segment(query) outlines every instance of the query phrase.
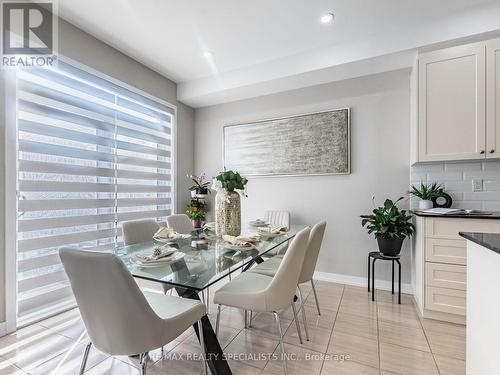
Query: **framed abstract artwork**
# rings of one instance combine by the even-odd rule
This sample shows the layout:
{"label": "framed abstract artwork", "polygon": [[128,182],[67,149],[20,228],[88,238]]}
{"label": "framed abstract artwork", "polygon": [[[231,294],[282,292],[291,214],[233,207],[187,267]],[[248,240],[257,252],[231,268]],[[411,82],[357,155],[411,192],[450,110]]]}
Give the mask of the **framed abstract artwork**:
{"label": "framed abstract artwork", "polygon": [[224,167],[229,170],[235,170],[245,176],[289,176],[350,174],[350,108],[345,108],[321,112],[269,119],[245,123],[226,125],[223,129],[223,159]]}

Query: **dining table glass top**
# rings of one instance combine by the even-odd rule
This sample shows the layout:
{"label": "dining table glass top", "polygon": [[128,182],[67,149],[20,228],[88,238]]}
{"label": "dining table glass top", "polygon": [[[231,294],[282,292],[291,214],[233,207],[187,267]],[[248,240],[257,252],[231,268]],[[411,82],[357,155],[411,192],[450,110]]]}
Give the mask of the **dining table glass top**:
{"label": "dining table glass top", "polygon": [[[178,248],[177,260],[162,265],[144,267],[137,265],[133,260],[134,255],[141,253],[151,254],[155,247],[162,244],[153,240],[149,242],[140,243],[116,248],[114,252],[124,263],[134,277],[158,282],[177,287],[182,287],[200,291],[210,286],[236,270],[240,269],[249,263],[290,240],[300,231],[307,227],[303,225],[292,225],[286,233],[270,238],[263,238],[251,248],[247,250],[236,251],[228,248],[226,243],[221,237],[217,237],[213,231],[207,230],[196,230],[191,233],[191,237],[179,240],[174,244],[169,246]],[[258,234],[258,228],[252,227],[242,228],[242,237]]]}

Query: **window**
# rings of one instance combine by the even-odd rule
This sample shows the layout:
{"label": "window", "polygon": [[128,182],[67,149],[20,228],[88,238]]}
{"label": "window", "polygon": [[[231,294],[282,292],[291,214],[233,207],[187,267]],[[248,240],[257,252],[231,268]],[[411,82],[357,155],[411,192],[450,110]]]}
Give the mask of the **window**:
{"label": "window", "polygon": [[83,250],[108,251],[122,244],[121,223],[125,221],[151,217],[161,223],[171,214],[173,187],[173,128],[175,109],[156,100],[63,62],[59,62],[57,69],[40,69],[20,70],[17,74],[18,175],[17,310],[19,323],[36,320],[75,305],[69,284],[58,255],[58,249],[63,246],[77,247]]}

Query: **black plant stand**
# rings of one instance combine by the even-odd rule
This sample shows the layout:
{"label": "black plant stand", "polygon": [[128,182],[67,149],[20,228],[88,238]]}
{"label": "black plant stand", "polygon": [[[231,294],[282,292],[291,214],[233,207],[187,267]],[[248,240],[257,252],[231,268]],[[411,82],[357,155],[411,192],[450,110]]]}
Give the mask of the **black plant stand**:
{"label": "black plant stand", "polygon": [[[400,256],[386,256],[380,252],[374,251],[376,252],[370,252],[368,256],[368,292],[372,291],[372,301],[375,301],[375,262],[377,259],[391,261],[392,263],[392,294],[394,294],[394,275],[395,267],[394,263],[397,262],[399,266],[399,270],[398,274],[399,278],[398,283],[398,304],[401,304],[401,269]],[[370,259],[373,259],[371,265],[370,264]],[[371,277],[371,288],[370,285],[370,275]]]}

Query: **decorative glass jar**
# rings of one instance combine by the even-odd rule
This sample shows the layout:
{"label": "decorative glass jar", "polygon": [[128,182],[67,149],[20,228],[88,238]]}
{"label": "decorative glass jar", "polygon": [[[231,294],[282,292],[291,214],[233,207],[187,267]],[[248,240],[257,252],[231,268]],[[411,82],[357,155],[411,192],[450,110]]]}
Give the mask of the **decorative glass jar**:
{"label": "decorative glass jar", "polygon": [[230,192],[223,189],[219,189],[216,195],[215,202],[216,232],[217,236],[227,235],[238,236],[241,232],[241,203],[240,194],[234,191]]}

